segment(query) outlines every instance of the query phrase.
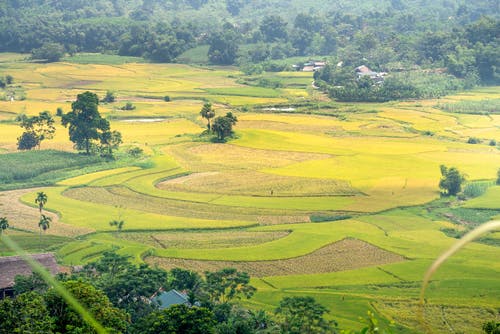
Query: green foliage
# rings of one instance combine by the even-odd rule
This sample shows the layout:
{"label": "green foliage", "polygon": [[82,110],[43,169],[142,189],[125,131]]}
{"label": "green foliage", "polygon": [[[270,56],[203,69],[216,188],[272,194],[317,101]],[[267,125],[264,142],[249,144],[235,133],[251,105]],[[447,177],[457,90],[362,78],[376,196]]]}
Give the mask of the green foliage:
{"label": "green foliage", "polygon": [[185,290],[192,291],[197,291],[200,286],[202,282],[201,276],[197,273],[193,271],[187,270],[180,268],[173,268],[170,273],[169,287],[176,290],[181,291]]}
{"label": "green foliage", "polygon": [[207,121],[207,127],[208,131],[211,131],[212,130],[211,125],[211,119],[215,117],[215,111],[212,107],[212,104],[210,103],[205,103],[202,108],[200,112],[201,117],[206,119]]}
{"label": "green foliage", "polygon": [[49,289],[49,285],[44,280],[36,271],[32,275],[28,276],[24,276],[18,275],[15,277],[15,281],[14,290],[16,295],[18,295],[29,292],[33,291],[39,293],[44,293]]}
{"label": "green foliage", "polygon": [[40,229],[40,233],[47,231],[50,227],[50,224],[52,220],[52,218],[48,216],[42,214],[39,221],[38,225]]}
{"label": "green foliage", "polygon": [[19,137],[18,138],[17,148],[22,151],[29,150],[30,150],[38,146],[39,142],[37,137],[36,136],[33,132],[23,132],[23,134]]}
{"label": "green foliage", "polygon": [[28,117],[24,115],[20,116],[21,123],[20,126],[26,130],[18,139],[18,150],[29,150],[37,146],[40,149],[41,142],[46,139],[52,139],[54,135],[56,129],[54,125],[55,122],[51,114],[47,111],[42,111],[44,112],[40,112],[38,116]]}
{"label": "green foliage", "polygon": [[440,169],[442,177],[439,183],[439,188],[441,189],[441,193],[446,196],[454,196],[458,194],[461,190],[462,185],[465,181],[465,176],[462,174],[454,167],[449,168],[441,164]]}
{"label": "green foliage", "polygon": [[116,131],[111,131],[109,123],[106,119],[102,118],[98,110],[98,105],[99,101],[97,95],[90,92],[85,92],[77,96],[77,100],[72,103],[72,111],[62,116],[62,123],[65,127],[69,127],[69,132],[70,140],[75,143],[75,147],[79,150],[84,150],[88,156],[95,147],[104,156],[112,156],[112,149],[116,149],[121,142],[121,134]]}
{"label": "green foliage", "polygon": [[232,129],[233,125],[235,125],[237,121],[237,119],[231,112],[227,112],[226,116],[220,116],[216,118],[215,118],[214,122],[212,126],[212,130],[217,134],[217,139],[220,141],[224,141],[224,139],[232,134]]}
{"label": "green foliage", "polygon": [[60,107],[58,107],[56,111],[56,116],[62,117],[64,112],[63,113],[63,109]]}
{"label": "green foliage", "polygon": [[487,334],[500,334],[500,322],[496,321],[490,321],[486,323],[482,326],[482,328],[483,332]]}
{"label": "green foliage", "polygon": [[113,252],[104,252],[103,256],[97,261],[89,264],[85,267],[83,272],[78,276],[90,281],[104,292],[112,303],[117,307],[127,311],[131,316],[134,322],[150,312],[154,309],[154,305],[148,302],[150,297],[167,283],[167,273],[162,270],[151,268],[145,264],[138,266],[129,263],[127,256],[121,256]]}
{"label": "green foliage", "polygon": [[[81,303],[90,313],[94,315],[95,319],[111,333],[119,333],[124,332],[127,327],[128,317],[124,311],[114,307],[104,293],[88,283],[80,281],[70,280],[62,283],[63,287]],[[55,322],[55,332],[64,333],[96,333],[95,329],[83,320],[79,314],[69,306],[61,296],[55,290],[49,290],[45,298],[48,309]]]}
{"label": "green foliage", "polygon": [[214,327],[216,323],[214,319],[213,314],[209,309],[202,307],[189,307],[185,305],[174,305],[169,308],[151,313],[139,322],[135,331],[146,334],[171,334],[175,333],[196,334],[207,334],[214,333]]}
{"label": "green foliage", "polygon": [[163,100],[166,102],[170,102],[171,101],[171,97],[167,95],[165,96],[164,96]]}
{"label": "green foliage", "polygon": [[492,186],[494,182],[486,181],[474,181],[476,182],[471,182],[466,184],[463,191],[464,195],[469,198],[473,198],[478,197],[484,194],[488,188]]}
{"label": "green foliage", "polygon": [[483,99],[478,101],[470,100],[466,100],[457,102],[449,103],[438,104],[437,107],[445,111],[457,113],[476,114],[483,115],[487,115],[493,113],[498,113],[500,110],[500,99]]}
{"label": "green foliage", "polygon": [[3,154],[0,166],[0,188],[8,189],[6,188],[27,187],[41,185],[48,185],[71,175],[80,174],[86,172],[84,168],[87,166],[94,165],[99,162],[98,158],[90,156],[86,156],[73,153],[51,150],[42,150],[40,151],[34,151]]}
{"label": "green foliage", "polygon": [[55,328],[53,320],[42,296],[34,292],[27,292],[29,293],[24,293],[12,299],[8,298],[0,300],[0,324],[0,333],[42,333],[51,334]]}
{"label": "green foliage", "polygon": [[35,204],[37,204],[38,205],[40,214],[42,213],[43,208],[47,202],[48,200],[48,196],[43,192],[38,192],[36,197],[35,200]]}
{"label": "green foliage", "polygon": [[210,39],[209,44],[208,56],[211,63],[216,64],[225,65],[229,65],[234,63],[236,59],[238,51],[238,35],[234,27],[228,23],[227,23],[222,27],[222,31],[213,34]]}
{"label": "green foliage", "polygon": [[9,228],[9,223],[7,218],[5,217],[0,217],[0,237],[4,231]]}
{"label": "green foliage", "polygon": [[285,297],[280,302],[278,307],[275,311],[276,315],[279,317],[281,329],[281,333],[286,334],[306,334],[329,333],[337,333],[336,328],[336,323],[324,319],[324,315],[328,312],[327,308],[316,302],[314,298],[310,297]]}
{"label": "green foliage", "polygon": [[256,289],[249,284],[250,278],[248,274],[244,272],[240,272],[233,268],[226,268],[215,272],[205,272],[205,284],[204,289],[206,292],[210,301],[214,303],[224,303],[236,298],[246,297],[248,300],[255,293]]}
{"label": "green foliage", "polygon": [[43,60],[49,62],[56,62],[60,60],[64,55],[64,46],[58,43],[44,43],[40,48],[32,49],[32,59]]}
{"label": "green foliage", "polygon": [[122,108],[121,106],[121,110],[135,110],[136,108],[137,107],[130,102],[127,102]]}
{"label": "green foliage", "polygon": [[113,220],[109,222],[109,225],[116,228],[118,232],[121,232],[125,223],[125,221],[121,220]]}
{"label": "green foliage", "polygon": [[127,152],[129,155],[135,158],[137,158],[143,155],[144,152],[142,148],[138,147],[131,147]]}
{"label": "green foliage", "polygon": [[480,139],[476,137],[469,137],[467,141],[468,144],[477,144],[481,143],[481,139]]}
{"label": "green foliage", "polygon": [[107,103],[111,103],[115,102],[116,98],[114,92],[108,90],[106,93],[105,97],[102,100],[102,102]]}

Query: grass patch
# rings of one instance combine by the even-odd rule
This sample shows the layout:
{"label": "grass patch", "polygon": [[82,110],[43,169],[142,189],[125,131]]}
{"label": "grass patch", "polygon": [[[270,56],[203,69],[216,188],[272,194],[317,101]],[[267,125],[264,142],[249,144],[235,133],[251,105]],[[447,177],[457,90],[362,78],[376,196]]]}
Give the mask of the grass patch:
{"label": "grass patch", "polygon": [[471,114],[486,115],[500,112],[500,99],[485,99],[481,100],[468,100],[450,103],[446,103],[438,104],[437,108],[448,112],[459,113]]}
{"label": "grass patch", "polygon": [[83,168],[98,164],[103,165],[103,159],[96,156],[87,156],[74,153],[51,150],[32,151],[4,154],[1,156],[2,162],[0,165],[0,189],[2,190],[53,184],[55,182],[76,173],[83,174],[88,171]]}
{"label": "grass patch", "polygon": [[[74,239],[60,236],[48,235],[39,235],[34,233],[20,232],[14,231],[16,232],[7,232],[12,240],[21,248],[29,253],[33,253],[47,251],[54,251],[58,249],[67,243]],[[0,255],[3,256],[11,255],[15,255],[0,238]]]}
{"label": "grass patch", "polygon": [[201,45],[194,48],[188,50],[183,53],[177,57],[177,62],[181,63],[194,64],[200,64],[204,65],[209,63],[208,54],[209,49],[209,45]]}

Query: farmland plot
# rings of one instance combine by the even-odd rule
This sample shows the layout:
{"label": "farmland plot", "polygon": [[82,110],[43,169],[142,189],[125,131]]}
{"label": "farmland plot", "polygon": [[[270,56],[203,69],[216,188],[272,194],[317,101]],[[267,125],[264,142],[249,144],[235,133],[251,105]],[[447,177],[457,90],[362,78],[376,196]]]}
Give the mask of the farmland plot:
{"label": "farmland plot", "polygon": [[[309,294],[328,307],[341,325],[359,328],[358,316],[371,309],[384,321],[396,320],[398,333],[417,333],[421,328],[415,313],[421,278],[434,259],[456,241],[440,229],[457,228],[455,218],[467,213],[460,208],[499,210],[500,191],[495,185],[476,198],[465,201],[433,201],[439,198],[439,165],[455,166],[467,175],[468,182],[480,180],[494,181],[500,162],[500,151],[489,142],[500,138],[500,116],[458,113],[439,108],[439,104],[500,99],[499,89],[481,89],[436,100],[357,104],[332,102],[310,89],[310,73],[265,74],[279,77],[285,84],[280,90],[238,84],[239,71],[224,68],[206,69],[182,65],[133,63],[134,59],[103,56],[101,64],[91,64],[88,56],[68,62],[40,64],[18,62],[10,66],[9,60],[19,58],[8,54],[1,59],[26,94],[26,101],[0,101],[0,152],[14,152],[21,130],[14,120],[17,114],[35,115],[46,109],[54,113],[59,106],[67,113],[77,94],[89,90],[103,97],[107,90],[115,91],[117,102],[99,105],[101,113],[110,120],[111,127],[122,132],[124,144],[115,161],[72,170],[58,169],[55,176],[44,181],[51,187],[0,193],[0,216],[7,216],[16,230],[7,230],[26,250],[54,249],[64,265],[85,264],[114,249],[138,262],[154,263],[167,268],[181,266],[201,271],[231,266],[251,272],[258,293],[249,303],[272,311],[283,296]],[[499,247],[473,242],[447,262],[437,273],[428,290],[426,316],[437,332],[479,333],[481,322],[491,320],[491,310],[499,307]],[[217,117],[231,111],[238,117],[235,138],[226,143],[212,143],[199,134],[206,129],[206,122],[198,113],[206,101],[213,102]],[[46,209],[54,220],[39,246],[30,247],[30,240],[37,240],[37,209],[32,206],[38,190],[48,193]],[[65,128],[57,124],[56,138],[42,143],[42,149],[73,150]],[[118,233],[108,223],[115,218],[125,220],[124,231]],[[125,153],[132,147],[142,148],[145,154],[135,159]],[[121,110],[126,101],[135,104],[136,110]],[[472,136],[481,140],[475,145],[465,143]],[[0,243],[0,254],[9,253]]]}

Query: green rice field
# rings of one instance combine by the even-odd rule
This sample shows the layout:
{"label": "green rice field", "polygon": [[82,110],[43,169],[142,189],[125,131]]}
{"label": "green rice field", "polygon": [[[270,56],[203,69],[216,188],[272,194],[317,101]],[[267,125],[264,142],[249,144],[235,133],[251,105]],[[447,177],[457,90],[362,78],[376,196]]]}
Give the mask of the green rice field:
{"label": "green rice field", "polygon": [[[330,318],[337,320],[342,328],[362,328],[359,320],[369,309],[385,324],[394,323],[393,333],[422,333],[426,325],[436,333],[481,333],[481,324],[497,317],[500,307],[500,243],[472,242],[452,257],[436,272],[425,295],[424,320],[418,318],[418,299],[424,274],[433,261],[457,241],[448,231],[465,232],[500,215],[500,186],[495,185],[500,162],[500,149],[489,141],[500,142],[500,116],[492,112],[481,113],[478,107],[500,101],[499,88],[480,88],[435,100],[356,104],[336,103],[311,88],[312,74],[292,72],[265,74],[283,82],[285,88],[274,89],[241,84],[242,73],[231,67],[204,68],[178,64],[145,64],[132,57],[77,55],[57,63],[43,64],[27,62],[19,54],[2,55],[0,75],[10,74],[26,94],[26,100],[0,101],[0,216],[8,216],[12,228],[5,232],[27,251],[54,251],[63,266],[80,265],[99,258],[103,252],[114,249],[138,262],[169,268],[180,266],[201,272],[230,265],[249,272],[258,292],[245,304],[272,311],[284,296],[309,295],[330,309]],[[115,92],[117,102],[98,105],[101,113],[124,138],[114,161],[76,154],[58,115],[55,138],[43,142],[40,151],[18,153],[15,145],[22,131],[15,120],[18,114],[34,115],[46,109],[55,115],[57,107],[69,112],[76,95],[88,90],[103,98],[108,90]],[[238,117],[234,137],[225,143],[212,143],[200,134],[207,128],[199,113],[206,100],[212,103],[218,116],[230,111]],[[439,198],[440,165],[454,166],[466,175],[470,197]],[[37,209],[34,199],[40,190],[49,196],[45,209],[54,217],[50,228],[40,236],[36,219]],[[123,231],[118,231],[108,223],[116,219],[125,220]],[[132,147],[142,148],[143,154],[134,158],[126,152]],[[0,240],[0,256],[13,254]],[[120,110],[127,101],[137,106],[135,110]],[[469,137],[481,138],[480,144],[467,144]],[[500,239],[498,232],[487,235],[488,239]]]}

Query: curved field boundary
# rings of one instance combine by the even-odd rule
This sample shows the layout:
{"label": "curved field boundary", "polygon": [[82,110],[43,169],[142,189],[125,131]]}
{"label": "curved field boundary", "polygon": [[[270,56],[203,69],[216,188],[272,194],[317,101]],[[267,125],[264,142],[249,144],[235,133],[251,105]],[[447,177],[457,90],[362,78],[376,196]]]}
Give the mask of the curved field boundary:
{"label": "curved field boundary", "polygon": [[151,257],[146,259],[146,262],[168,269],[179,267],[200,272],[219,270],[228,267],[232,267],[247,272],[252,276],[259,277],[285,275],[310,274],[324,273],[341,271],[404,261],[405,258],[397,254],[383,250],[366,242],[355,239],[344,239],[326,246],[309,254],[300,257],[282,260],[268,261],[253,261],[247,262],[225,261],[205,261],[185,259]]}

